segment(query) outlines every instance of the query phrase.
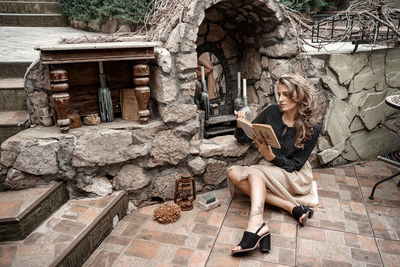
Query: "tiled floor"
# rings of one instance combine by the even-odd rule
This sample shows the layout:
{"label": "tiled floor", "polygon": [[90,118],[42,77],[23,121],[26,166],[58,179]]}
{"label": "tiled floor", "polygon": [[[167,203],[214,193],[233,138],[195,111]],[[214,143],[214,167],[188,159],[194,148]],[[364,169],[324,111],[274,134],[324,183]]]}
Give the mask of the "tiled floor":
{"label": "tiled floor", "polygon": [[181,217],[176,223],[164,225],[155,222],[152,217],[154,209],[159,205],[149,206],[138,210],[125,217],[86,262],[83,266],[249,266],[394,266],[400,266],[400,189],[397,185],[398,178],[380,185],[377,190],[373,201],[368,199],[373,184],[381,178],[397,171],[382,162],[375,161],[356,165],[350,165],[338,168],[313,170],[318,186],[320,206],[305,227],[300,227],[288,213],[265,204],[264,217],[272,233],[272,249],[267,255],[255,250],[242,257],[232,257],[229,249],[238,243],[246,226],[250,203],[247,197],[239,197],[231,200],[228,188],[213,192],[221,202],[221,206],[208,212],[196,208],[182,213]]}

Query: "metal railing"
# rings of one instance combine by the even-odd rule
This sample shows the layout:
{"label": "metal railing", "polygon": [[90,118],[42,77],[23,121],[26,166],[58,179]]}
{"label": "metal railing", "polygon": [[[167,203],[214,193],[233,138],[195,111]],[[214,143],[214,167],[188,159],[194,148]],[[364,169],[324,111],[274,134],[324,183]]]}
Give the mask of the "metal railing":
{"label": "metal railing", "polygon": [[[398,38],[397,34],[387,26],[378,21],[373,21],[373,23],[358,23],[361,21],[372,22],[372,18],[365,15],[343,14],[337,15],[325,14],[313,15],[311,39],[311,43],[320,43],[336,41],[347,42],[352,42],[355,46],[354,52],[356,51],[359,44],[372,43],[386,41],[396,41]],[[400,30],[400,13],[390,13],[390,18],[394,23],[396,28]],[[382,16],[377,16],[382,20],[383,20]]]}

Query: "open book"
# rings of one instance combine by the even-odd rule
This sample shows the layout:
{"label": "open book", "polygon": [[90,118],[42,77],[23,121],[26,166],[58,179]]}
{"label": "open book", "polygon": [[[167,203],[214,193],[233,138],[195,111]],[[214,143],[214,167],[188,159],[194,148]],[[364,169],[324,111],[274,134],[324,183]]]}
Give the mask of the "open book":
{"label": "open book", "polygon": [[264,140],[266,144],[272,147],[278,148],[280,149],[281,147],[279,142],[271,125],[267,124],[253,124],[250,122],[246,120],[238,118],[237,121],[240,126],[244,131],[249,138],[253,139],[253,137],[256,137],[259,141]]}

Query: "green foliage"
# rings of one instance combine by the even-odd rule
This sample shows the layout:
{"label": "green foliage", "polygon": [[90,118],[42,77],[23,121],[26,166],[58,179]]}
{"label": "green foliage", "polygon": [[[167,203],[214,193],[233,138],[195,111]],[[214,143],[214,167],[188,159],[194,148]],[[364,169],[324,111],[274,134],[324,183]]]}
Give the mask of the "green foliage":
{"label": "green foliage", "polygon": [[338,0],[282,0],[281,3],[290,8],[300,12],[304,12],[304,11],[309,14],[314,14],[320,11],[328,9],[333,7],[337,5]]}
{"label": "green foliage", "polygon": [[98,21],[100,25],[104,24],[108,18],[122,18],[134,23],[142,23],[145,16],[151,9],[150,0],[75,0],[60,0],[59,3],[64,14],[70,18],[73,18],[85,22],[93,19]]}

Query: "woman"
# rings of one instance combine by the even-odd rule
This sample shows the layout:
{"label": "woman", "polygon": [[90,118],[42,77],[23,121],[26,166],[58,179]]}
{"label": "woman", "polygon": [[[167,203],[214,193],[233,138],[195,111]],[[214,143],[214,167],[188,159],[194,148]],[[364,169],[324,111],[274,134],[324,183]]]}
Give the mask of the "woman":
{"label": "woman", "polygon": [[[268,124],[272,126],[281,145],[280,149],[270,147],[254,138],[254,141],[263,157],[259,164],[247,167],[243,166],[231,166],[227,172],[229,180],[250,197],[251,203],[250,214],[247,228],[239,245],[232,249],[232,255],[255,249],[260,243],[260,250],[267,253],[270,249],[270,238],[269,229],[263,221],[264,201],[290,212],[300,225],[304,225],[307,219],[312,216],[313,210],[307,207],[314,198],[311,188],[313,180],[311,166],[307,160],[316,144],[320,129],[314,121],[315,108],[313,99],[312,90],[307,82],[301,75],[283,75],[277,81],[277,96],[279,100],[279,105],[270,105],[252,122]],[[240,142],[251,142],[242,129],[238,128],[234,131],[236,139]],[[235,113],[237,117],[245,119],[247,114],[243,111]]]}

